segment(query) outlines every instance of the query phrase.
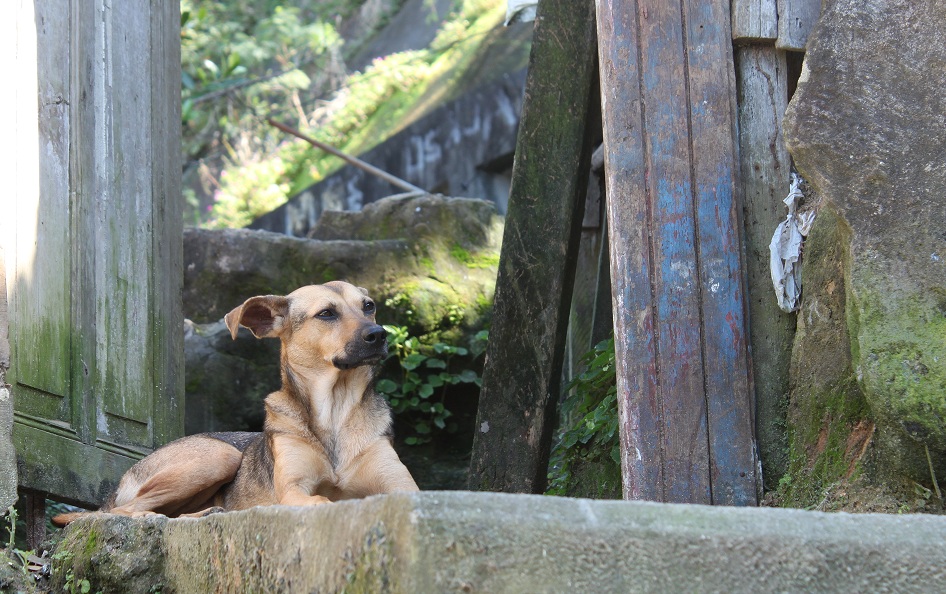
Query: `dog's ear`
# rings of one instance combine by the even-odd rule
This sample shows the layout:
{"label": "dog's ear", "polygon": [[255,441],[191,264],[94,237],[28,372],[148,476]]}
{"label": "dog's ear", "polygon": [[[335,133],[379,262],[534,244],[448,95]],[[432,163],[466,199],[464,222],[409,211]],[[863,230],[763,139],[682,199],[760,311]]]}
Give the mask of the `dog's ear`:
{"label": "dog's ear", "polygon": [[284,329],[289,310],[289,301],[287,297],[270,295],[252,297],[226,315],[224,319],[233,339],[236,339],[240,324],[246,327],[258,338],[277,336]]}

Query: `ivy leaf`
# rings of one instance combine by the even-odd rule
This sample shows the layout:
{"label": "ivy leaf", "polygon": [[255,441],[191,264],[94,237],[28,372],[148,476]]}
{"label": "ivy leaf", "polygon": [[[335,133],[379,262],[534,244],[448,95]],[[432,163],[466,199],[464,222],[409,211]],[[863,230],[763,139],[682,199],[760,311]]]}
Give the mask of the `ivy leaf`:
{"label": "ivy leaf", "polygon": [[462,371],[459,375],[460,382],[468,383],[474,383],[478,378],[477,372],[467,369]]}
{"label": "ivy leaf", "polygon": [[421,398],[429,398],[434,392],[434,388],[429,384],[423,384],[419,389],[418,393]]}
{"label": "ivy leaf", "polygon": [[420,366],[424,362],[425,356],[421,354],[417,353],[412,353],[403,359],[401,363],[402,367],[407,370],[413,370]]}
{"label": "ivy leaf", "polygon": [[442,359],[431,358],[426,361],[426,366],[429,368],[446,369],[447,365]]}
{"label": "ivy leaf", "polygon": [[397,389],[397,385],[394,381],[387,379],[382,379],[377,382],[376,386],[376,390],[384,394],[391,394],[395,393]]}

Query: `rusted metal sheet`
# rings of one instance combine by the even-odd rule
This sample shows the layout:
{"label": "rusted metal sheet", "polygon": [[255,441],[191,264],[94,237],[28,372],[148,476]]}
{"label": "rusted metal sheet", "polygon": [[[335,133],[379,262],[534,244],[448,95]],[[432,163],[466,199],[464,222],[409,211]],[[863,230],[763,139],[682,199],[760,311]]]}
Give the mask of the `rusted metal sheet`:
{"label": "rusted metal sheet", "polygon": [[598,0],[598,31],[606,157],[612,278],[615,319],[624,484],[625,498],[694,503],[749,504],[757,503],[757,468],[752,425],[752,389],[745,318],[744,283],[738,202],[736,196],[735,92],[729,2],[666,2],[659,0]]}

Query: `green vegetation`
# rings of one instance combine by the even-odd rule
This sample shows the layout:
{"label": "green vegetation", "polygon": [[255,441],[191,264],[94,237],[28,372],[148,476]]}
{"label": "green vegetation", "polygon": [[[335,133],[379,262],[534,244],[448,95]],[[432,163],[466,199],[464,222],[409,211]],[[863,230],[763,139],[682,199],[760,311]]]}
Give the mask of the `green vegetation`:
{"label": "green vegetation", "polygon": [[[810,398],[808,407],[796,409],[790,428],[789,472],[779,480],[778,497],[782,506],[801,508],[812,508],[818,506],[835,486],[844,481],[856,479],[860,469],[860,446],[866,442],[872,425],[868,422],[870,411],[855,381],[851,378],[848,382]],[[859,439],[857,433],[866,433]]]}
{"label": "green vegetation", "polygon": [[[397,364],[395,369],[377,382],[376,388],[390,403],[398,419],[408,424],[413,432],[404,440],[409,446],[428,442],[437,431],[456,432],[456,425],[449,420],[453,413],[445,407],[446,394],[450,387],[459,384],[473,384],[480,387],[481,380],[476,370],[466,367],[484,353],[488,336],[485,330],[476,334],[471,341],[469,349],[439,342],[425,345],[416,337],[410,336],[406,328],[397,326],[386,326],[391,352],[387,361]],[[462,366],[453,365],[458,359]]]}
{"label": "green vegetation", "polygon": [[562,405],[562,429],[550,457],[548,494],[600,498],[621,498],[620,448],[616,396],[616,381],[614,340],[612,338],[600,343],[581,358],[585,371],[574,378],[565,388],[569,393]]}
{"label": "green vegetation", "polygon": [[[375,59],[363,72],[348,73],[344,61],[371,32],[345,43],[337,28],[363,4],[361,0],[302,1],[288,7],[275,0],[256,2],[238,0],[222,3],[182,0],[183,140],[189,186],[185,190],[189,206],[189,222],[212,227],[240,227],[283,203],[289,196],[332,173],[342,165],[341,160],[316,149],[301,140],[289,139],[266,124],[267,117],[283,121],[312,137],[351,154],[359,154],[390,137],[443,98],[477,57],[477,50],[489,32],[500,24],[506,5],[502,0],[456,0],[431,45],[423,50],[401,52]],[[215,198],[209,212],[200,212],[194,178]]]}

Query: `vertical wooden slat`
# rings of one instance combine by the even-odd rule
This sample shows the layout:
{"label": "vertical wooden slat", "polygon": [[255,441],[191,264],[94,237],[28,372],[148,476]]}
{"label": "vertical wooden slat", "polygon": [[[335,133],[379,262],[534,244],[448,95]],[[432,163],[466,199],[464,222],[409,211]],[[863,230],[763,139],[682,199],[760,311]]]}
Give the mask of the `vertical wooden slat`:
{"label": "vertical wooden slat", "polygon": [[56,402],[69,391],[70,278],[62,272],[61,257],[69,252],[70,235],[68,231],[69,207],[68,174],[69,137],[69,47],[60,41],[69,36],[68,0],[37,2],[22,9],[20,50],[25,64],[35,55],[35,71],[29,72],[25,87],[17,89],[18,136],[12,157],[17,160],[16,199],[11,205],[16,223],[12,230],[16,238],[14,276],[11,301],[14,356],[18,363],[11,374],[13,380],[37,390],[37,401],[48,401],[48,405],[39,405],[37,411],[67,421],[67,409]]}
{"label": "vertical wooden slat", "polygon": [[714,504],[735,505],[756,505],[758,494],[756,446],[754,436],[754,397],[748,347],[748,330],[742,238],[741,205],[737,193],[738,169],[738,148],[736,138],[736,84],[729,24],[729,7],[725,1],[687,0],[683,3],[687,39],[690,121],[689,132],[697,230],[697,254],[705,396],[707,404],[710,468]]}
{"label": "vertical wooden slat", "polygon": [[29,490],[24,490],[25,494],[25,507],[26,517],[25,519],[27,548],[39,552],[41,543],[45,540],[46,532],[46,513],[45,504],[46,500],[45,493],[39,491]]}
{"label": "vertical wooden slat", "polygon": [[478,412],[469,482],[472,489],[523,492],[544,491],[550,442],[559,392],[563,351],[591,151],[587,127],[595,73],[594,0],[543,0],[539,5],[523,107],[499,269],[492,324]]}
{"label": "vertical wooden slat", "polygon": [[777,0],[732,0],[731,4],[732,10],[732,39],[736,41],[775,40],[778,35],[778,21]]}
{"label": "vertical wooden slat", "polygon": [[736,48],[739,115],[739,135],[742,193],[744,201],[750,329],[757,415],[756,428],[759,452],[767,487],[772,489],[787,469],[788,440],[786,430],[790,359],[795,327],[795,316],[781,311],[773,294],[769,265],[769,244],[774,228],[783,220],[785,211],[782,200],[787,191],[790,175],[790,158],[781,135],[781,123],[788,101],[786,54],[772,46],[748,45]]}
{"label": "vertical wooden slat", "polygon": [[604,121],[616,345],[625,498],[698,503],[756,503],[755,463],[751,419],[751,390],[745,336],[742,269],[737,200],[734,195],[735,167],[733,80],[729,3],[663,2],[656,0],[598,0],[598,18]]}
{"label": "vertical wooden slat", "polygon": [[644,198],[651,191],[642,153],[644,142],[641,63],[638,49],[639,17],[636,4],[617,0],[597,0],[597,16],[603,126],[605,141],[605,163],[615,336],[616,359],[620,361],[617,380],[619,412],[621,425],[623,490],[626,499],[664,500],[664,476],[657,373],[655,322],[651,298],[652,255],[648,239],[650,220],[648,204]]}
{"label": "vertical wooden slat", "polygon": [[152,235],[152,265],[156,279],[152,286],[151,307],[153,334],[153,363],[155,382],[153,425],[153,445],[158,446],[184,434],[184,384],[182,291],[183,287],[183,201],[181,191],[181,114],[180,7],[178,2],[151,3],[151,52],[154,57],[151,61],[151,87],[152,97],[151,128],[152,176],[151,185],[153,226]]}
{"label": "vertical wooden slat", "polygon": [[[70,75],[70,137],[72,148],[70,152],[70,180],[71,228],[70,263],[73,290],[71,304],[74,323],[71,332],[72,415],[79,440],[85,444],[94,444],[96,437],[95,379],[98,375],[95,353],[97,338],[95,330],[94,253],[87,245],[96,245],[99,240],[95,232],[95,176],[96,100],[101,93],[92,74],[96,63],[95,38],[96,8],[92,2],[71,2],[70,9],[72,26],[69,39],[70,53],[74,62]],[[50,492],[56,492],[55,487],[49,487]]]}
{"label": "vertical wooden slat", "polygon": [[778,0],[778,36],[776,42],[776,48],[784,50],[804,51],[806,46],[809,34],[820,16],[822,0]]}
{"label": "vertical wooden slat", "polygon": [[100,52],[106,59],[97,63],[97,76],[103,90],[122,89],[112,95],[100,96],[97,108],[100,141],[94,146],[97,168],[95,233],[107,239],[84,247],[94,250],[96,261],[95,276],[97,348],[97,393],[105,416],[98,420],[99,438],[126,443],[151,443],[149,422],[153,406],[154,380],[150,300],[153,290],[152,226],[151,77],[141,75],[150,71],[152,59],[150,43],[150,0],[127,0],[101,4]]}

